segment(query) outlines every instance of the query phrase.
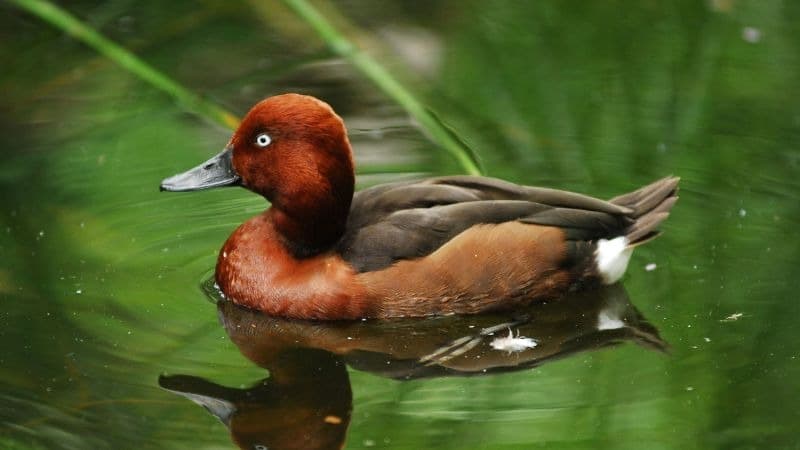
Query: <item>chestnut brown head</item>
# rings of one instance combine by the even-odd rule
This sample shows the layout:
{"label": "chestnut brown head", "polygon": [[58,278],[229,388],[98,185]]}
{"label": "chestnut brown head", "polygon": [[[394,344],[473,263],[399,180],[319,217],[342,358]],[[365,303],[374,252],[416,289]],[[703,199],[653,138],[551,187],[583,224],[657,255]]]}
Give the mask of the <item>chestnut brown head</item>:
{"label": "chestnut brown head", "polygon": [[281,210],[290,211],[323,207],[332,200],[349,202],[353,192],[353,168],[352,153],[343,121],[329,105],[313,97],[295,94],[284,94],[261,101],[252,108],[234,134],[228,146],[232,152],[232,167],[239,176],[243,186],[265,197]]}
{"label": "chestnut brown head", "polygon": [[352,196],[352,185],[348,194],[335,192],[352,184],[353,172],[352,153],[343,121],[328,104],[310,96],[294,94],[284,94],[265,99],[254,106],[248,113],[224,150],[219,154],[195,168],[164,180],[161,185],[161,190],[176,191],[190,191],[230,185],[241,185],[254,192],[261,194],[277,206],[282,207],[291,202],[307,203],[327,194]]}

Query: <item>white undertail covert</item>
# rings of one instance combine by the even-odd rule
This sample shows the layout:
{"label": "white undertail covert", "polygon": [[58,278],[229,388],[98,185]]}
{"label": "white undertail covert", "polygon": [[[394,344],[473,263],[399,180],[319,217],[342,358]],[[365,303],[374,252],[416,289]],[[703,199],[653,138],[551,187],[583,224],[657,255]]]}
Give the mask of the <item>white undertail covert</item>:
{"label": "white undertail covert", "polygon": [[597,240],[597,247],[595,251],[595,261],[598,273],[605,284],[612,284],[619,280],[624,274],[627,268],[634,247],[628,247],[628,239],[624,236],[620,236],[609,240],[603,239]]}

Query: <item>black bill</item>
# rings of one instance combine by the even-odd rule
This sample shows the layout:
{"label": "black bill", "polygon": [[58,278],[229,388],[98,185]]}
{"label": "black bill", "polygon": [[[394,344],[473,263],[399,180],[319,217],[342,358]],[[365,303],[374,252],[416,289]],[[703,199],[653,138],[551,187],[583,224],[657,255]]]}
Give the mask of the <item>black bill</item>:
{"label": "black bill", "polygon": [[232,165],[232,146],[229,145],[220,153],[198,166],[187,171],[173,176],[163,180],[160,186],[160,191],[171,191],[175,192],[200,190],[217,187],[239,185],[240,183],[240,177],[235,171]]}

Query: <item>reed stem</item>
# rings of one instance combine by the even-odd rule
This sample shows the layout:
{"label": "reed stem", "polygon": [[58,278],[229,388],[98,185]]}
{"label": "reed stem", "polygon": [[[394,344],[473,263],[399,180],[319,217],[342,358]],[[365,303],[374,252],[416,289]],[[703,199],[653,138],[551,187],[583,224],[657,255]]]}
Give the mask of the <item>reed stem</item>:
{"label": "reed stem", "polygon": [[238,126],[239,120],[236,116],[223,108],[193,93],[169,77],[143,61],[134,54],[100,34],[63,9],[46,0],[9,0],[14,4],[89,46],[146,82],[170,95],[180,104],[187,109],[225,127],[233,129]]}
{"label": "reed stem", "polygon": [[413,119],[417,121],[434,142],[451,154],[467,173],[474,175],[480,175],[481,171],[476,159],[470,150],[457,139],[449,129],[402,85],[381,65],[360,49],[335,28],[319,11],[306,0],[284,0],[284,3],[313,28],[333,52],[346,59],[363,74],[373,82],[384,92],[404,108]]}

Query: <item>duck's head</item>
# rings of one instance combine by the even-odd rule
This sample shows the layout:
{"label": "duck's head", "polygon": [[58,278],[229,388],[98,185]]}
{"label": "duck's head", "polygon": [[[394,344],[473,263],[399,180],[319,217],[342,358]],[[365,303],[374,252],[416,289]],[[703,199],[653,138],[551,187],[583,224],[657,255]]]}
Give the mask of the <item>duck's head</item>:
{"label": "duck's head", "polygon": [[161,191],[191,191],[226,186],[240,185],[265,197],[275,205],[282,207],[289,203],[314,201],[312,197],[351,185],[348,197],[352,197],[353,171],[352,153],[343,121],[327,103],[310,96],[295,94],[284,94],[267,98],[254,106],[247,114],[223,151],[197,167],[161,181]]}
{"label": "duck's head", "polygon": [[240,185],[267,198],[277,210],[293,222],[304,222],[325,216],[327,221],[339,222],[336,228],[343,226],[352,197],[354,186],[354,174],[352,152],[343,121],[327,103],[310,96],[294,94],[284,94],[265,99],[254,106],[248,113],[222,152],[195,168],[161,181],[161,191],[190,191],[225,186]]}

